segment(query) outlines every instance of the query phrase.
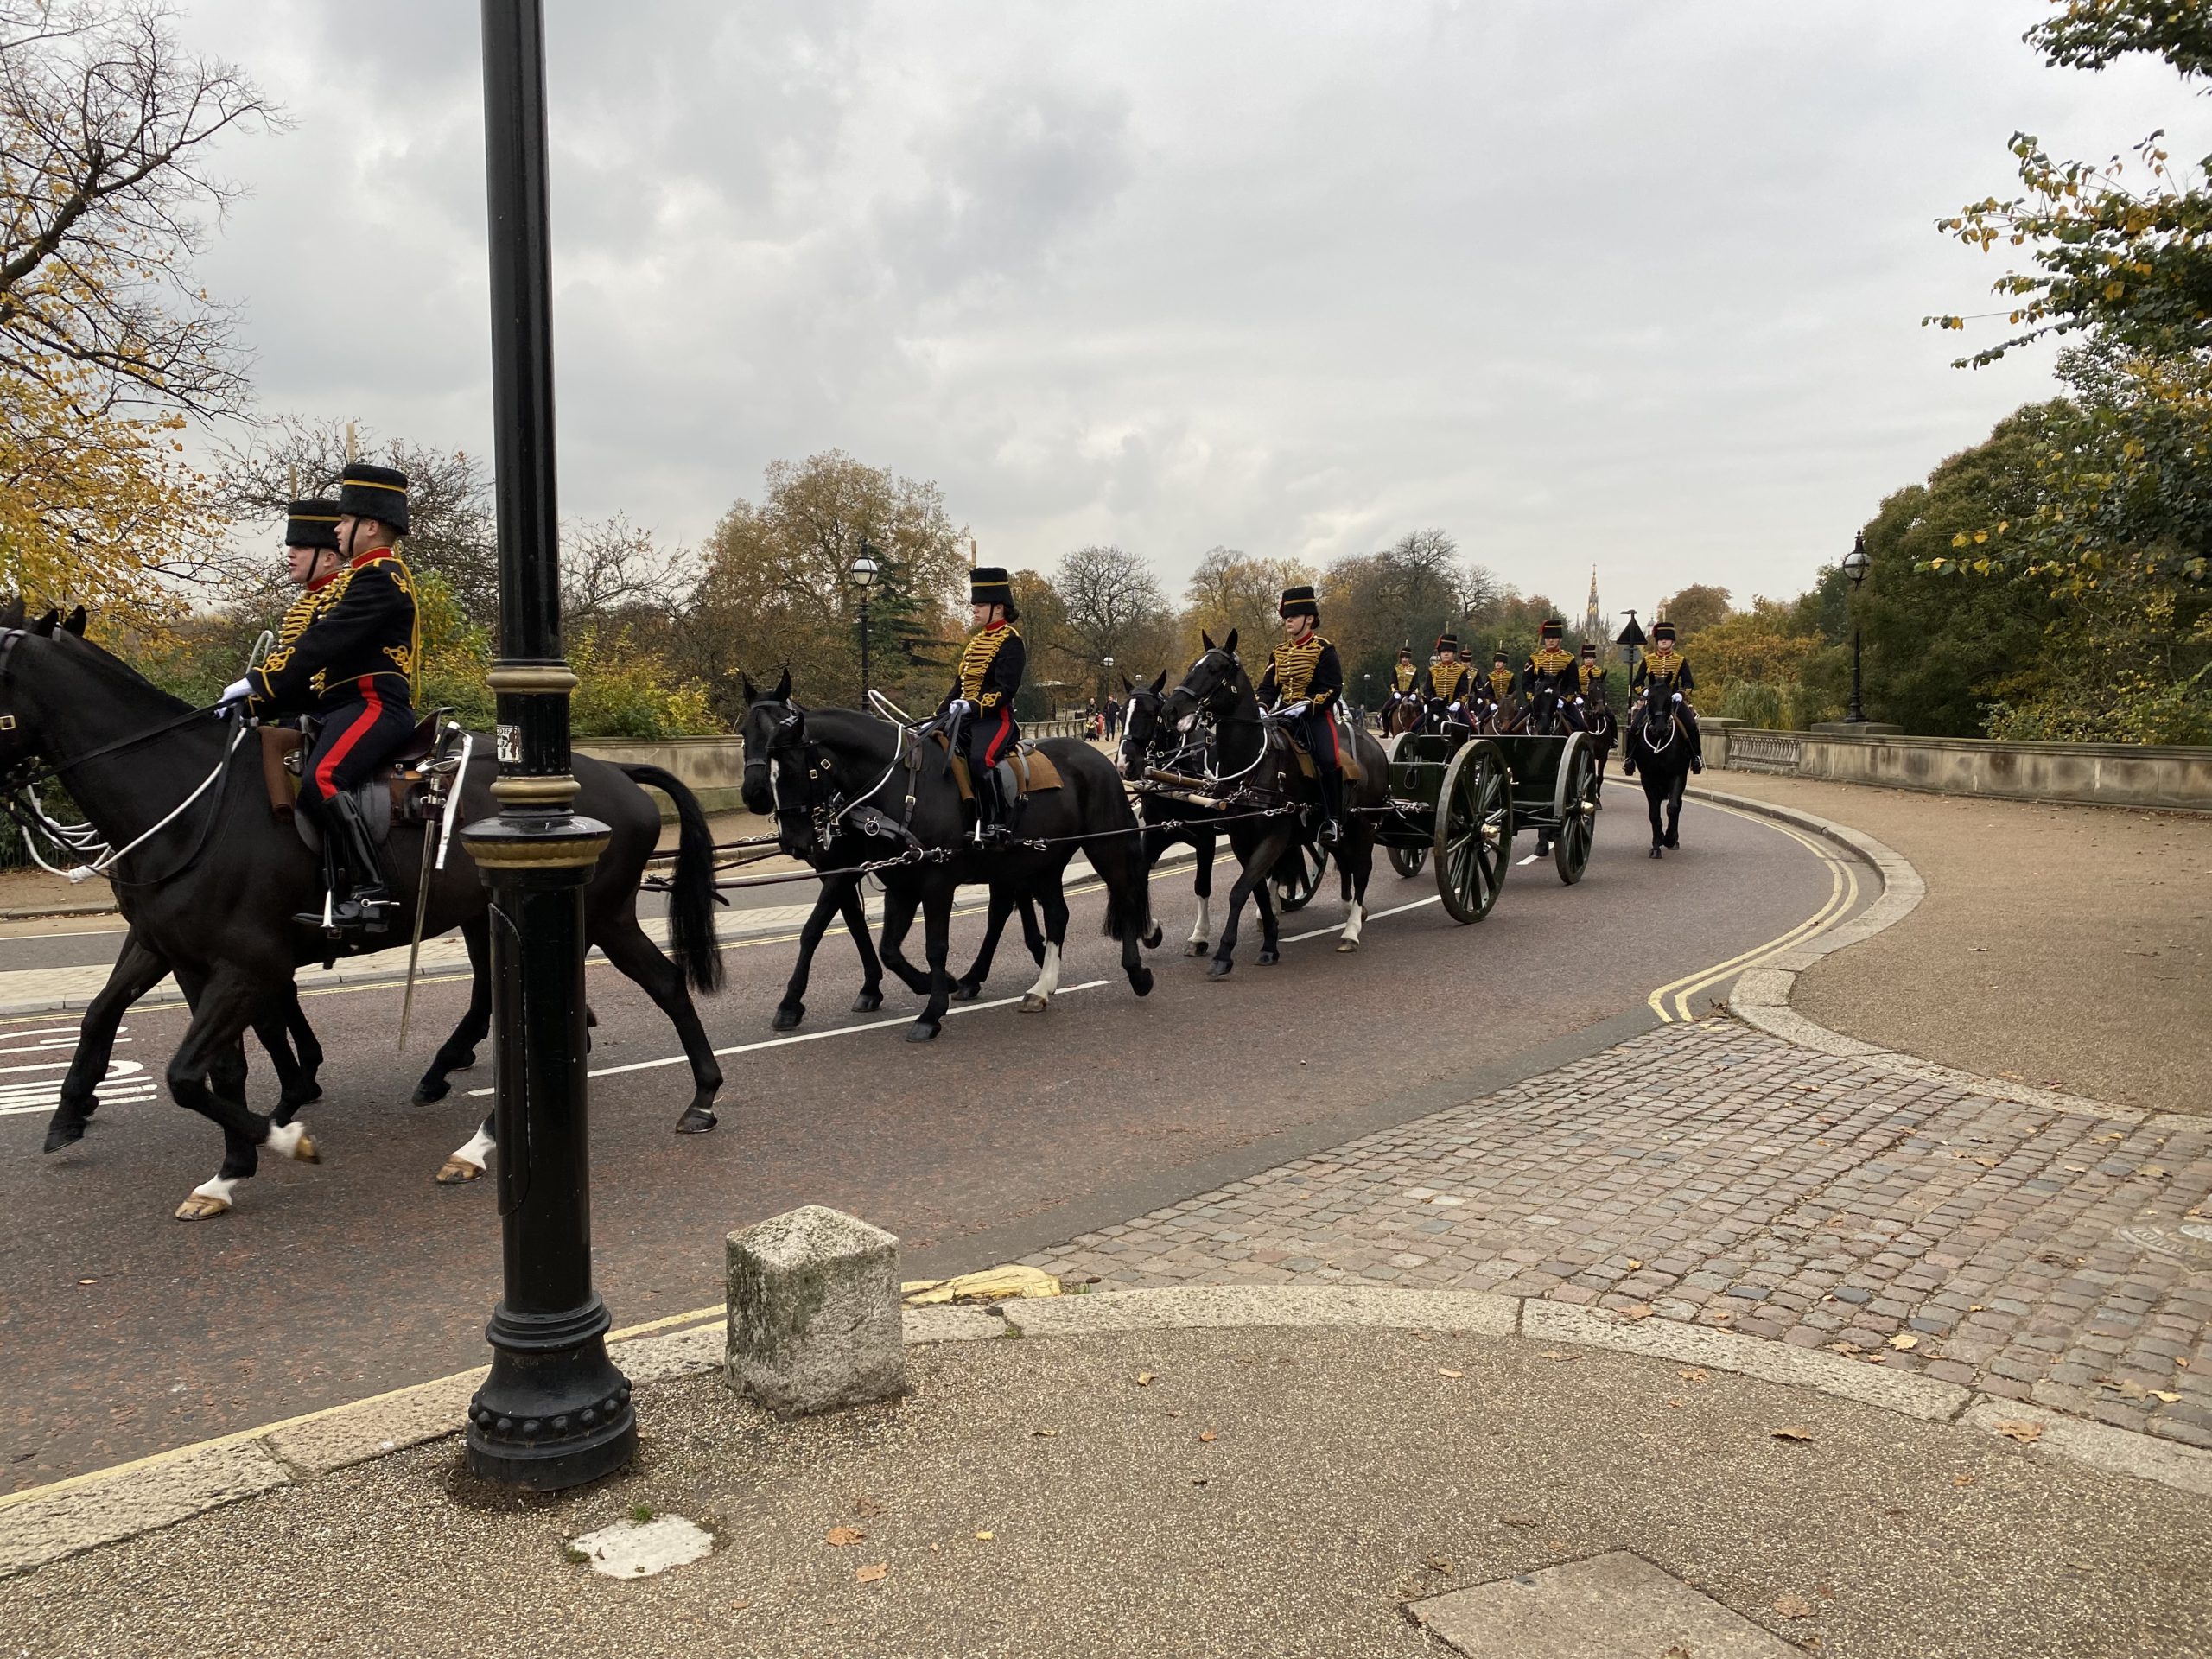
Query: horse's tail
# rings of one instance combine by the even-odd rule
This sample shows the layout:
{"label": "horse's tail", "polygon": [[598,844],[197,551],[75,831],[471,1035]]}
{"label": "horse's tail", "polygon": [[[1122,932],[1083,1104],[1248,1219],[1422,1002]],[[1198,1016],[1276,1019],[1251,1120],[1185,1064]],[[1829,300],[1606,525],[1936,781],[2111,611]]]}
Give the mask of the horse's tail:
{"label": "horse's tail", "polygon": [[709,993],[721,989],[724,981],[724,966],[715,926],[715,864],[712,830],[695,793],[672,773],[652,765],[625,763],[619,767],[633,783],[664,792],[675,805],[679,830],[678,849],[669,889],[671,954],[695,990]]}
{"label": "horse's tail", "polygon": [[1086,828],[1127,833],[1109,833],[1084,844],[1088,858],[1105,884],[1107,895],[1102,933],[1119,942],[1147,940],[1153,930],[1149,909],[1150,871],[1144,853],[1144,835],[1117,773],[1109,772],[1095,810],[1101,823]]}

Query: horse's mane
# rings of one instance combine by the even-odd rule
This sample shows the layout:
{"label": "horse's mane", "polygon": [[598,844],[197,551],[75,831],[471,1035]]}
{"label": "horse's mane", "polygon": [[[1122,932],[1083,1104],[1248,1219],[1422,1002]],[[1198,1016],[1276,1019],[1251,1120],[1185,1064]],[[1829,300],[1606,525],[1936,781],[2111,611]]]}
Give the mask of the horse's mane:
{"label": "horse's mane", "polygon": [[55,650],[67,652],[67,660],[79,662],[107,683],[133,695],[154,699],[163,712],[181,714],[189,711],[194,705],[158,686],[122,658],[81,636],[73,636],[76,640],[74,646],[63,646],[58,639],[47,640]]}

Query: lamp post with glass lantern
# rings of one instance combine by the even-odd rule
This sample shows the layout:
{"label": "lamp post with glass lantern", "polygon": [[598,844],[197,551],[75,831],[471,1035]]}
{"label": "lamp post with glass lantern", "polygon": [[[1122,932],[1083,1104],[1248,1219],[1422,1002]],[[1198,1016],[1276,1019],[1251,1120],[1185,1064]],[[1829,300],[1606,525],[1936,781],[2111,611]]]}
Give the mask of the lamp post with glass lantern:
{"label": "lamp post with glass lantern", "polygon": [[863,538],[861,544],[860,553],[849,567],[849,575],[858,593],[861,689],[861,707],[864,709],[868,707],[871,685],[869,608],[871,590],[880,574],[880,567],[873,556],[870,544]]}
{"label": "lamp post with glass lantern", "polygon": [[[1845,724],[1867,724],[1862,700],[1861,632],[1854,607],[1853,619],[1853,676],[1851,693]],[[1855,594],[1871,569],[1871,559],[1866,550],[1863,531],[1856,536],[1853,550],[1843,559],[1841,568]]]}

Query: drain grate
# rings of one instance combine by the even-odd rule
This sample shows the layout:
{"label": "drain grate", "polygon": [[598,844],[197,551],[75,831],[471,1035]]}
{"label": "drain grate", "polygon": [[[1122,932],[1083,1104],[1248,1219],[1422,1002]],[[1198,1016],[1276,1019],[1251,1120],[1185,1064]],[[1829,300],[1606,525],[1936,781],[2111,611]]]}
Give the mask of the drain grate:
{"label": "drain grate", "polygon": [[2141,1249],[2196,1267],[2212,1268],[2212,1222],[2187,1221],[2171,1224],[2139,1223],[2120,1228],[2118,1236]]}

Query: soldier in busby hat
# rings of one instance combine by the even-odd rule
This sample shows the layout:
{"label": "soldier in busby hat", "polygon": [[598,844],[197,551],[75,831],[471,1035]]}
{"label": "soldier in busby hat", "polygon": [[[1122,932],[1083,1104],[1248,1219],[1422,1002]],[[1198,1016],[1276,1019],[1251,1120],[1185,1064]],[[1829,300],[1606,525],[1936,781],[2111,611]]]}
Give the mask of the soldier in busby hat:
{"label": "soldier in busby hat", "polygon": [[941,709],[953,750],[966,760],[977,811],[977,839],[983,843],[1001,842],[1009,838],[1009,803],[1001,798],[996,766],[1020,739],[1013,708],[1025,668],[1025,648],[1013,624],[1019,617],[1007,570],[980,566],[971,570],[971,615],[976,629],[963,647],[953,685]]}
{"label": "soldier in busby hat", "polygon": [[1512,693],[1515,679],[1507,651],[1502,645],[1494,652],[1493,666],[1486,677],[1492,702],[1502,705]]}
{"label": "soldier in busby hat", "polygon": [[1465,699],[1471,681],[1471,671],[1459,658],[1459,643],[1455,634],[1447,631],[1438,638],[1435,646],[1436,658],[1427,671],[1428,717],[1439,726],[1447,719],[1461,719],[1465,714]]}
{"label": "soldier in busby hat", "polygon": [[414,729],[413,696],[420,650],[419,621],[411,574],[396,550],[408,526],[407,477],[390,467],[349,461],[335,502],[295,504],[336,508],[334,512],[295,513],[288,524],[288,542],[329,518],[331,557],[318,550],[304,593],[284,620],[289,638],[281,638],[263,664],[225,691],[224,702],[243,701],[257,718],[313,715],[317,726],[303,769],[301,800],[321,829],[330,897],[327,907],[294,918],[336,937],[383,931],[392,907],[376,845],[351,791],[377,773]]}
{"label": "soldier in busby hat", "polygon": [[1387,731],[1389,726],[1391,715],[1398,706],[1414,694],[1421,672],[1414,661],[1413,651],[1409,644],[1398,648],[1397,659],[1391,671],[1391,690],[1382,711],[1382,724]]}
{"label": "soldier in busby hat", "polygon": [[1580,648],[1577,682],[1579,696],[1586,702],[1595,693],[1601,697],[1605,695],[1605,685],[1608,671],[1599,660],[1599,648],[1595,642],[1585,640]]}
{"label": "soldier in busby hat", "polygon": [[1571,728],[1580,729],[1583,725],[1577,702],[1580,695],[1574,657],[1561,646],[1566,625],[1561,619],[1551,618],[1541,624],[1539,649],[1524,663],[1519,688],[1524,699],[1532,702],[1540,691],[1549,690],[1555,696],[1563,718]]}
{"label": "soldier in busby hat", "polygon": [[[1688,743],[1692,772],[1702,772],[1701,739],[1694,710],[1686,695],[1695,689],[1689,662],[1676,650],[1676,630],[1670,621],[1657,621],[1653,626],[1650,643],[1631,677],[1631,689],[1640,702],[1649,703],[1654,697],[1672,703]],[[1625,774],[1634,775],[1633,749],[1623,763]]]}
{"label": "soldier in busby hat", "polygon": [[1284,588],[1278,606],[1286,639],[1274,648],[1257,693],[1262,707],[1278,710],[1298,709],[1295,728],[1314,765],[1321,792],[1324,817],[1320,843],[1332,847],[1341,840],[1343,829],[1341,759],[1333,708],[1341,696],[1344,679],[1336,647],[1319,634],[1318,600],[1313,586],[1301,584]]}

